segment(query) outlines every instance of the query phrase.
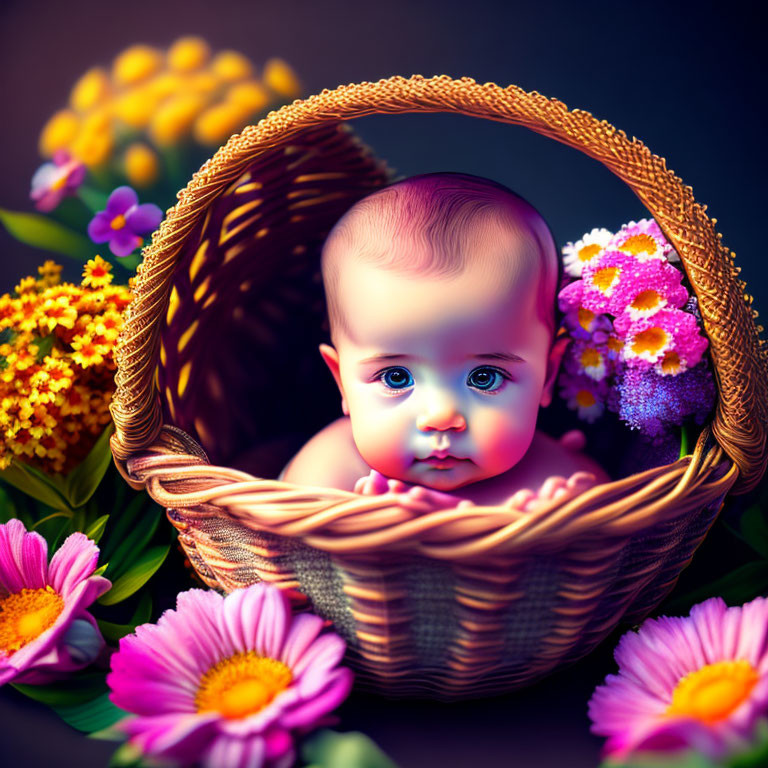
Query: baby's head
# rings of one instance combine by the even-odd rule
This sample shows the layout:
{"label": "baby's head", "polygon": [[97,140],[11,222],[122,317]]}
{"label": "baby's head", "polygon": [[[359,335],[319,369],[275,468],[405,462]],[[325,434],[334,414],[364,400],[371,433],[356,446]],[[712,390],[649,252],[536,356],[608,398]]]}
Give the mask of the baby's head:
{"label": "baby's head", "polygon": [[323,272],[333,346],[321,345],[321,352],[340,388],[343,410],[350,416],[355,444],[366,463],[386,476],[442,490],[450,490],[506,472],[524,456],[533,439],[539,405],[548,405],[560,358],[559,345],[554,344],[556,291],[559,283],[559,260],[553,238],[543,219],[529,203],[497,183],[464,174],[440,173],[409,178],[370,195],[351,208],[328,235],[323,251]]}

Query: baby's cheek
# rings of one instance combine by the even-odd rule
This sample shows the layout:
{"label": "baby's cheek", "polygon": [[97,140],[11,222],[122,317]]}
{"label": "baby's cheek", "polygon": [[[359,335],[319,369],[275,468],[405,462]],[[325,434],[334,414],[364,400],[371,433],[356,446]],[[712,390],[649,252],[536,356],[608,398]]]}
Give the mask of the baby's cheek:
{"label": "baby's cheek", "polygon": [[389,477],[397,477],[402,470],[404,461],[403,457],[405,449],[403,439],[395,423],[390,419],[376,418],[367,413],[365,418],[355,418],[354,411],[351,415],[354,441],[358,450],[365,461],[370,467]]}
{"label": "baby's cheek", "polygon": [[514,414],[502,413],[487,413],[477,421],[478,430],[475,436],[476,441],[483,451],[485,468],[496,474],[506,471],[519,462],[529,448],[534,436],[536,420],[527,418],[523,413],[520,418],[516,418]]}

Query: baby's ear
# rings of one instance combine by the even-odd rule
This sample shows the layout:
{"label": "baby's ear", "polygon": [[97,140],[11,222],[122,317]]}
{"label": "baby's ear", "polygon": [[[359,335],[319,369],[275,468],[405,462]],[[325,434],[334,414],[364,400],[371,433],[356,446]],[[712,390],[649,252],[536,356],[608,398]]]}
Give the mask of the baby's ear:
{"label": "baby's ear", "polygon": [[543,388],[542,395],[540,403],[542,407],[546,407],[551,404],[553,391],[564,353],[570,340],[566,334],[555,339],[549,354],[545,384]]}
{"label": "baby's ear", "polygon": [[319,351],[323,359],[333,376],[342,398],[341,406],[344,415],[349,415],[349,410],[346,401],[340,375],[339,356],[337,351],[333,346],[325,344],[319,344]]}

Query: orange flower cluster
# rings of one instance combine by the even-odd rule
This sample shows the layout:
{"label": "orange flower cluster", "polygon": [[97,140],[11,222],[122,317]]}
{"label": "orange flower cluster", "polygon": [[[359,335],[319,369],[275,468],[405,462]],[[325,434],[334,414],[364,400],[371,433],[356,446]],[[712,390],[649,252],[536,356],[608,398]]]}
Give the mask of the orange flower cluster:
{"label": "orange flower cluster", "polygon": [[114,389],[113,348],[123,322],[123,311],[130,301],[133,278],[129,279],[129,286],[112,285],[111,265],[97,256],[86,263],[80,285],[60,282],[61,267],[50,260],[38,267],[39,277],[24,277],[10,294],[0,295],[0,469],[7,468],[15,458],[49,473],[67,473],[83,460],[111,417],[108,408]]}

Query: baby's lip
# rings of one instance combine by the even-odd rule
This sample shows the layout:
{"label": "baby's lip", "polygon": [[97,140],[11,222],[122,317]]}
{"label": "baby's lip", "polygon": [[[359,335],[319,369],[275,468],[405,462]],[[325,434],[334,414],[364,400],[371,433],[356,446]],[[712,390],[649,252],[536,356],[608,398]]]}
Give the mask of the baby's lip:
{"label": "baby's lip", "polygon": [[440,450],[438,451],[434,451],[428,455],[422,458],[416,457],[417,461],[442,460],[447,459],[458,461],[468,461],[469,459],[451,453],[447,450]]}

